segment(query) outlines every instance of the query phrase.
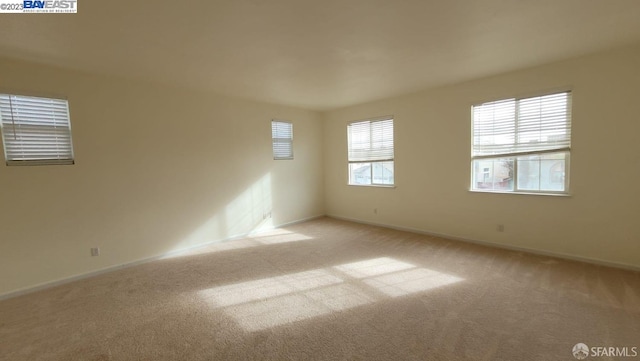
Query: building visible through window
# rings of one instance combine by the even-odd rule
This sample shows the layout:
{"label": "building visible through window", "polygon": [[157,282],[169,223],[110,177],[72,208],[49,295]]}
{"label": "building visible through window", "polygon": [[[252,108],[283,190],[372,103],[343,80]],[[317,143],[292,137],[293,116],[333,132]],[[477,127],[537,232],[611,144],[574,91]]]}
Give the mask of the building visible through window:
{"label": "building visible through window", "polygon": [[555,94],[521,99],[507,99],[473,106],[472,131],[472,190],[484,191],[556,193],[566,193],[568,189],[568,164],[571,147],[571,92],[564,92]]}

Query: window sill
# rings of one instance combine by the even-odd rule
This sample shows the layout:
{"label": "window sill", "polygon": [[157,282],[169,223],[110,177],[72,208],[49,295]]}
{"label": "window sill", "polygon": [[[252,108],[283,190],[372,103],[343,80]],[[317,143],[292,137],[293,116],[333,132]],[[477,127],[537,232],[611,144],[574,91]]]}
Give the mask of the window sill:
{"label": "window sill", "polygon": [[503,194],[526,195],[543,196],[560,197],[570,197],[573,196],[569,193],[558,193],[536,192],[532,192],[510,191],[494,191],[474,190],[468,190],[472,193],[495,194]]}
{"label": "window sill", "polygon": [[7,166],[37,166],[60,165],[75,165],[75,161],[72,159],[43,159],[41,160],[9,160],[5,162]]}
{"label": "window sill", "polygon": [[394,189],[397,187],[394,185],[379,185],[375,184],[371,185],[365,185],[351,184],[347,184],[348,186],[353,187],[361,187],[380,188],[389,188]]}

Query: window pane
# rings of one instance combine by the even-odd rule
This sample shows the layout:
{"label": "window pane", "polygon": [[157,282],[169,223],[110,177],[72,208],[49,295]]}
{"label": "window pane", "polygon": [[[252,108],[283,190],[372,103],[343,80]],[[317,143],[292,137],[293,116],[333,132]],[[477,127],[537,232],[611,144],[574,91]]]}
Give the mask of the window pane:
{"label": "window pane", "polygon": [[473,182],[472,186],[474,190],[485,190],[508,191],[513,191],[514,189],[513,177],[514,169],[514,160],[510,158],[506,158],[502,159],[489,159],[473,160]]}
{"label": "window pane", "polygon": [[543,191],[565,191],[566,153],[556,153],[540,155],[534,155],[518,157],[518,187],[520,190]]}
{"label": "window pane", "polygon": [[386,117],[373,120],[358,121],[349,123],[347,127],[347,145],[349,166],[349,185],[394,185],[394,142],[393,138],[394,132],[394,119]]}
{"label": "window pane", "polygon": [[570,132],[570,110],[568,109],[569,93],[560,93],[545,96],[523,99],[519,101],[518,116],[518,143],[524,144],[524,147],[532,147],[540,149],[537,145],[553,146],[558,143],[565,146],[569,146]]}
{"label": "window pane", "polygon": [[356,185],[372,185],[371,180],[372,181],[371,177],[372,165],[371,163],[349,163],[349,184]]}
{"label": "window pane", "polygon": [[73,152],[68,105],[68,100],[6,94],[0,94],[0,120],[2,131],[5,156],[8,165],[65,164],[73,164]]}
{"label": "window pane", "polygon": [[480,104],[472,106],[472,190],[540,192],[566,192],[568,188],[569,161],[571,144],[571,91],[518,99],[514,98]]}
{"label": "window pane", "polygon": [[373,183],[377,184],[394,185],[394,162],[374,162],[373,165]]}
{"label": "window pane", "polygon": [[571,92],[563,92],[555,94],[521,99],[509,99],[477,105],[473,106],[472,125],[472,156],[497,156],[516,153],[526,153],[558,149],[569,149],[571,142]]}
{"label": "window pane", "polygon": [[487,103],[473,107],[473,146],[472,151],[473,155],[492,155],[509,152],[513,149],[515,142],[516,99],[505,100]]}
{"label": "window pane", "polygon": [[354,122],[349,124],[347,128],[348,144],[348,159],[350,162],[371,161],[385,161],[394,159],[393,128],[393,119],[386,119],[382,120]]}
{"label": "window pane", "polygon": [[272,123],[272,135],[273,155],[275,160],[288,159],[293,159],[293,124],[285,121],[274,121]]}

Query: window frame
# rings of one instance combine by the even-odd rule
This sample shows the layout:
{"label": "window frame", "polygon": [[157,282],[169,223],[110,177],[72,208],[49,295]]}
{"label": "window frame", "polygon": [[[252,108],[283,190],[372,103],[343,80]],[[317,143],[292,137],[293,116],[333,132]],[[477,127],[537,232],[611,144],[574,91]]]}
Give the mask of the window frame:
{"label": "window frame", "polygon": [[[293,132],[293,122],[285,120],[279,119],[272,119],[271,123],[272,137],[272,154],[274,160],[294,160]],[[290,134],[290,138],[278,138],[274,137],[273,130],[274,132],[274,126],[277,126],[278,123],[283,124],[288,124],[291,130]],[[278,143],[286,143],[290,144],[291,151],[289,156],[283,157],[277,156],[276,147],[274,146]]]}
{"label": "window frame", "polygon": [[[0,141],[2,142],[4,158],[6,166],[32,166],[55,165],[75,165],[75,153],[73,139],[73,134],[71,122],[71,113],[68,98],[64,96],[48,94],[28,93],[11,91],[4,89],[0,89],[0,95],[11,97],[19,97],[36,98],[60,101],[65,101],[66,129],[68,133],[69,157],[67,158],[48,158],[24,160],[10,159],[10,155],[7,150],[7,143],[5,139],[5,129],[1,114],[0,115]],[[12,120],[15,115],[12,109]],[[53,126],[55,129],[55,124]]]}
{"label": "window frame", "polygon": [[[564,196],[570,196],[570,171],[572,134],[570,133],[568,146],[562,148],[546,149],[537,151],[519,152],[513,152],[489,155],[474,156],[475,128],[474,108],[487,103],[505,101],[511,99],[515,100],[515,117],[514,119],[517,130],[518,118],[518,110],[520,101],[530,99],[566,93],[568,96],[568,102],[566,114],[569,132],[572,128],[572,113],[573,91],[572,89],[563,88],[552,91],[530,95],[514,97],[506,97],[473,104],[471,107],[470,119],[471,117],[471,139],[470,184],[469,191],[473,192],[482,193],[518,194],[531,195]],[[518,162],[519,158],[530,156],[544,156],[554,154],[564,154],[564,190],[553,190],[547,189],[539,190],[535,190],[520,188],[518,184]],[[474,169],[474,162],[481,160],[490,160],[494,161],[507,159],[513,161],[513,190],[495,189],[484,189],[474,188],[477,174]],[[518,135],[518,131],[514,131],[514,137]]]}
{"label": "window frame", "polygon": [[[396,188],[395,163],[395,119],[393,115],[389,115],[383,116],[357,120],[347,122],[347,186],[366,187],[391,188]],[[382,122],[380,121],[391,121],[393,134],[392,138],[393,144],[393,157],[389,159],[379,160],[375,160],[353,161],[349,160],[350,145],[349,138],[349,128],[352,124],[369,122],[368,123]],[[374,178],[373,173],[374,163],[389,163],[390,161],[393,165],[393,183],[389,184],[381,183],[374,183]],[[365,164],[370,164],[370,168],[371,184],[363,184],[351,183],[351,164]]]}

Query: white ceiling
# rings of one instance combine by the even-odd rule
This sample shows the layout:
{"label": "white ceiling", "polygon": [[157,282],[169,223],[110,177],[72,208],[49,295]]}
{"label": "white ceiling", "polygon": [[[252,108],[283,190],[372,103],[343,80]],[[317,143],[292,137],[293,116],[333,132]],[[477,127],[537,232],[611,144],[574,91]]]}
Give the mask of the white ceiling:
{"label": "white ceiling", "polygon": [[0,14],[0,56],[28,60],[85,71],[144,79],[209,90],[224,94],[318,110],[326,110],[555,61],[640,41],[640,0],[275,0],[184,0],[180,1],[78,0],[78,14]]}

